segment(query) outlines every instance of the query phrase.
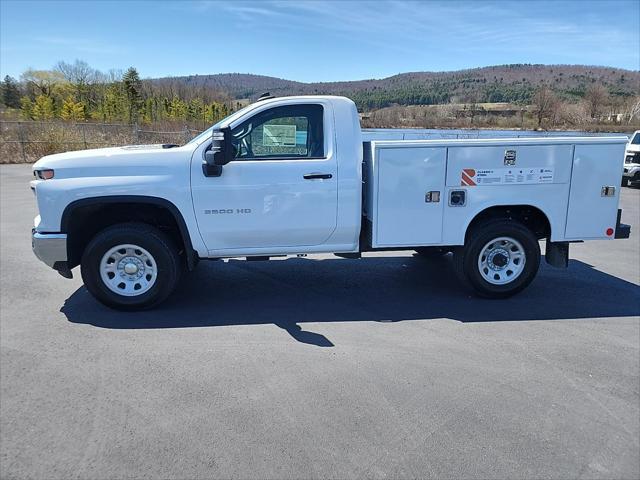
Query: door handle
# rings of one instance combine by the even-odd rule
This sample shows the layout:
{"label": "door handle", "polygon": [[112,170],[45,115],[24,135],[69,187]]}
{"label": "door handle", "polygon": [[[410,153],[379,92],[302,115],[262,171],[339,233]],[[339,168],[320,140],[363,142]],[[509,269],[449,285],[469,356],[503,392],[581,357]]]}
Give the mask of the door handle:
{"label": "door handle", "polygon": [[319,173],[316,172],[312,173],[304,174],[303,177],[305,179],[330,179],[332,178],[332,174],[328,173]]}

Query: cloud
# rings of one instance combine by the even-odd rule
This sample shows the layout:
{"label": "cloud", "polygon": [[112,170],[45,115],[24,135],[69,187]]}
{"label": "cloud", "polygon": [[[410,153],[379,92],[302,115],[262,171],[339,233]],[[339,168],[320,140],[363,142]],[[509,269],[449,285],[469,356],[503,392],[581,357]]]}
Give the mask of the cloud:
{"label": "cloud", "polygon": [[[265,0],[258,2],[198,2],[198,8],[214,8],[224,13],[228,20],[246,28],[261,29],[267,21],[269,31],[275,33],[280,29],[295,30],[314,36],[317,41],[328,35],[377,48],[390,48],[394,45],[406,53],[425,53],[425,48],[447,48],[466,52],[490,49],[494,51],[520,52],[525,59],[527,54],[560,53],[564,50],[575,57],[577,52],[603,48],[608,45],[619,47],[637,45],[638,27],[630,31],[621,25],[609,24],[585,8],[580,15],[562,10],[568,7],[561,2],[439,2],[435,1],[421,2],[405,0],[365,2],[355,1],[305,1]],[[611,4],[592,2],[593,7],[611,9]],[[638,55],[637,49],[630,48],[631,55]],[[621,56],[628,56],[629,52],[621,52]]]}

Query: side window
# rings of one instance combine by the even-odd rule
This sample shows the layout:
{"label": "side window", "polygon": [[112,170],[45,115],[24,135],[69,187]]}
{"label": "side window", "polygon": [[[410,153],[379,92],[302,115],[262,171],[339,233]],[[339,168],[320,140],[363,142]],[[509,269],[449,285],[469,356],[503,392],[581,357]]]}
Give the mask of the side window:
{"label": "side window", "polygon": [[249,159],[291,159],[320,158],[324,157],[323,112],[323,106],[316,104],[304,104],[276,107],[260,112],[233,129],[232,134],[236,160]]}

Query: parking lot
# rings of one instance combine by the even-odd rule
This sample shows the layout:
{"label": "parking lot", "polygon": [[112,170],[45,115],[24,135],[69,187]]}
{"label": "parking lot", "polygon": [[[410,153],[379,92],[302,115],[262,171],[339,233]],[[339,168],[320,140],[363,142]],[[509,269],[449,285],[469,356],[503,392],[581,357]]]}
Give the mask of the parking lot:
{"label": "parking lot", "polygon": [[632,239],[572,245],[568,271],[542,265],[536,281],[518,297],[496,301],[475,298],[457,284],[448,258],[427,261],[408,252],[373,253],[369,260],[347,260],[327,255],[262,262],[202,262],[160,309],[141,313],[118,313],[96,303],[83,288],[78,269],[68,281],[38,261],[31,252],[30,231],[37,206],[29,189],[30,165],[1,166],[0,478],[354,478],[640,478],[640,189],[622,188],[623,222],[632,224]]}

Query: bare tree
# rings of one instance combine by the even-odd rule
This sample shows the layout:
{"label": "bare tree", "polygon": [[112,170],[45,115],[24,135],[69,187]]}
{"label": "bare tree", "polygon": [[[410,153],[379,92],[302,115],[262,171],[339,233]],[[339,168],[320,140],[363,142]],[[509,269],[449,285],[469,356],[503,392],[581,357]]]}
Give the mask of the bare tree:
{"label": "bare tree", "polygon": [[609,99],[609,94],[606,88],[600,84],[593,84],[586,89],[585,96],[585,100],[587,104],[589,114],[591,118],[597,118],[602,112]]}
{"label": "bare tree", "polygon": [[628,122],[630,124],[636,119],[640,120],[640,96],[637,96],[630,101],[629,101],[627,110]]}
{"label": "bare tree", "polygon": [[560,120],[565,124],[576,126],[584,125],[589,119],[585,104],[583,102],[575,103],[566,103],[562,102],[558,109]]}
{"label": "bare tree", "polygon": [[556,113],[559,106],[559,102],[557,97],[553,91],[547,86],[542,86],[537,90],[532,99],[532,101],[535,107],[534,111],[536,115],[538,127],[541,127],[544,119],[551,117],[557,117]]}
{"label": "bare tree", "polygon": [[55,69],[61,73],[69,83],[80,85],[86,85],[94,82],[98,75],[97,70],[91,67],[86,61],[76,60],[73,64],[61,61],[56,64]]}

